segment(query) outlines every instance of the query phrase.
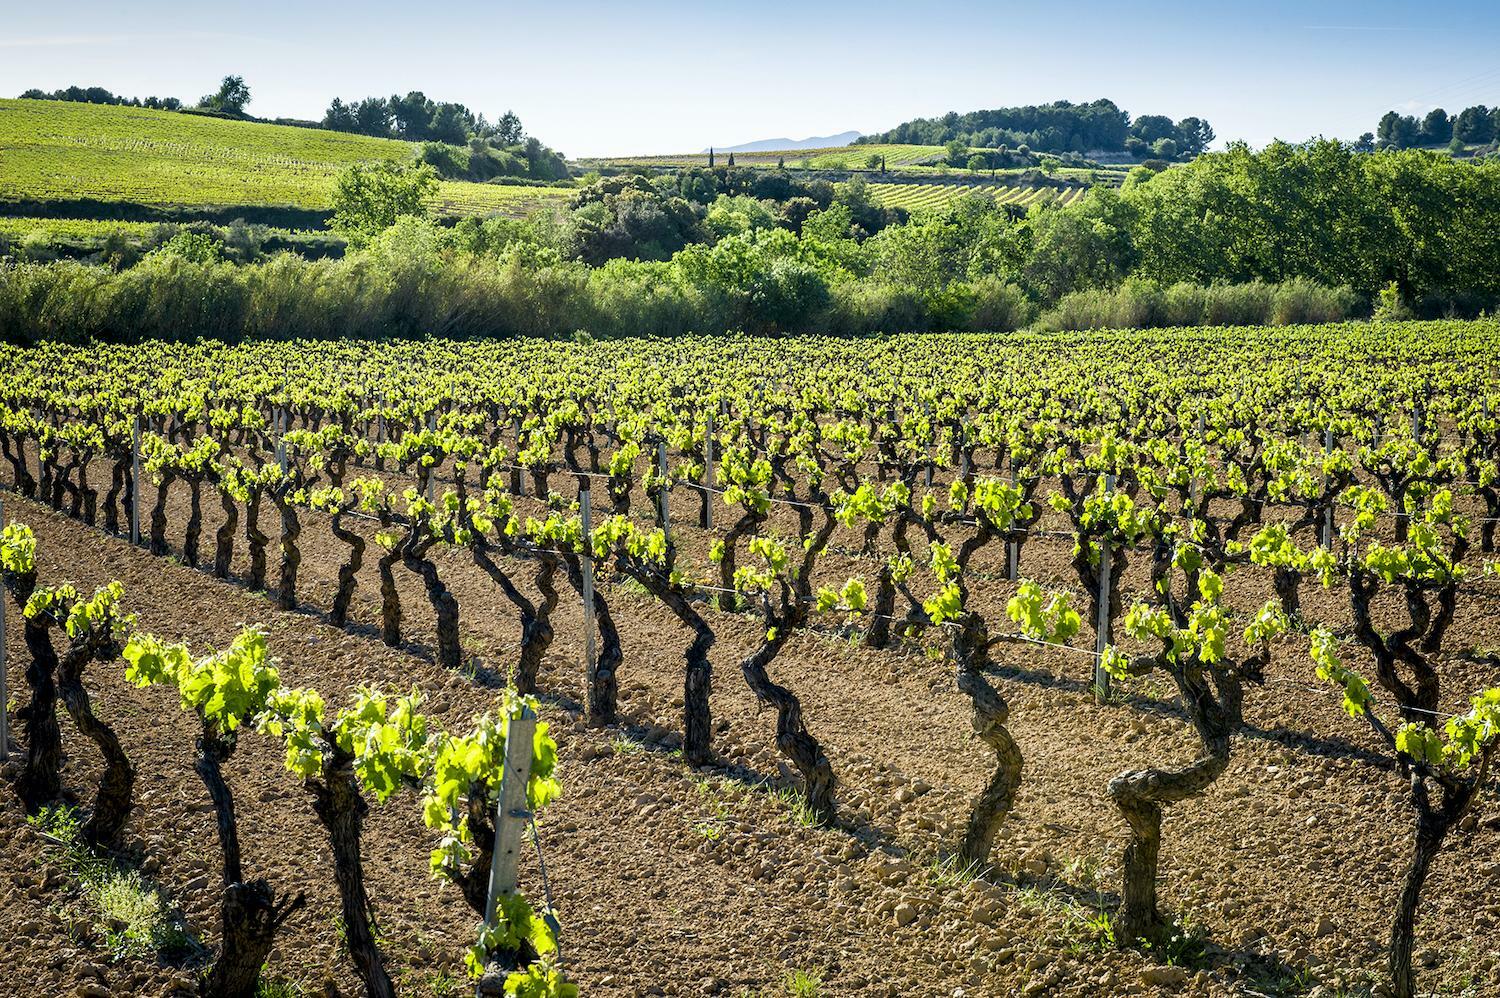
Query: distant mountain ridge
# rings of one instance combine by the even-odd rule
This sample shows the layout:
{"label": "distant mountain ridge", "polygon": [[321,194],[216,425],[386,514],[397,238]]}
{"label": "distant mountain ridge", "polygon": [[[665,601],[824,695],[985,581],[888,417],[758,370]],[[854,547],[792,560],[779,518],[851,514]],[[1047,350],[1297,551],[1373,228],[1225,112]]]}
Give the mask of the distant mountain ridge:
{"label": "distant mountain ridge", "polygon": [[[780,138],[754,141],[732,146],[714,147],[715,152],[757,152],[828,148],[847,146],[852,144],[863,134],[857,131],[846,131],[835,135],[811,137],[799,140]],[[707,148],[702,152],[707,153]]]}

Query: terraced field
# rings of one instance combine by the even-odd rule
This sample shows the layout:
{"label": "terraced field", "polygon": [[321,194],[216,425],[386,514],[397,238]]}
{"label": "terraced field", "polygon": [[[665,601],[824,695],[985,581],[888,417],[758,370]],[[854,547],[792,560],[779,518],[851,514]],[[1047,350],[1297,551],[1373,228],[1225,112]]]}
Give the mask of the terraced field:
{"label": "terraced field", "polygon": [[[33,100],[0,100],[0,199],[45,201],[87,199],[158,206],[275,205],[326,210],[338,172],[354,162],[409,159],[414,151],[411,143],[305,128],[237,121],[148,109]],[[550,198],[565,196],[566,190],[444,181],[439,189],[438,210],[448,214],[519,213]]]}
{"label": "terraced field", "polygon": [[[942,159],[945,149],[940,146],[887,144],[737,153],[733,154],[737,166],[775,167],[780,162],[788,167],[824,170],[863,170],[871,155],[884,156],[888,169],[920,166]],[[646,167],[675,168],[708,165],[708,153],[639,156],[635,157],[603,157],[577,160],[584,169]],[[715,164],[726,164],[730,154],[718,151],[715,156]]]}
{"label": "terraced field", "polygon": [[1087,187],[1054,188],[1006,185],[1002,183],[962,185],[958,184],[912,184],[876,183],[869,186],[875,200],[886,206],[904,208],[910,211],[942,207],[961,197],[973,195],[991,196],[1001,203],[1025,206],[1050,200],[1063,204],[1071,203],[1083,197]]}
{"label": "terraced field", "polygon": [[35,233],[41,233],[49,237],[74,240],[102,239],[113,233],[137,237],[147,235],[161,223],[102,219],[70,219],[35,217],[0,217],[0,238],[19,241]]}

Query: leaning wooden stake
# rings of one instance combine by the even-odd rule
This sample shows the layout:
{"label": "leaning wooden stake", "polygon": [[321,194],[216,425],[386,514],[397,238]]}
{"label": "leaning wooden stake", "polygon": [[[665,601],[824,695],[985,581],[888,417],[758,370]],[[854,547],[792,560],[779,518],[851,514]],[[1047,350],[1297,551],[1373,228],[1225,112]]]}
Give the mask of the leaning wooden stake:
{"label": "leaning wooden stake", "polygon": [[586,697],[591,697],[594,689],[597,669],[596,630],[594,599],[595,582],[591,540],[591,494],[587,484],[587,479],[583,479],[584,484],[579,493],[584,550],[580,558],[583,587],[582,597],[584,618],[585,644],[585,673],[584,678]]}
{"label": "leaning wooden stake", "polygon": [[[1009,581],[1017,581],[1019,568],[1019,541],[1013,538],[1007,542],[1007,572]],[[1011,484],[1014,488],[1018,482],[1018,475],[1016,467],[1012,463],[1011,472]]]}
{"label": "leaning wooden stake", "polygon": [[[1331,550],[1334,527],[1334,514],[1333,501],[1331,497],[1326,497],[1327,504],[1325,508],[1322,529],[1322,546]],[[1325,462],[1331,453],[1334,443],[1332,427],[1325,429],[1324,442],[1324,456]],[[1327,474],[1325,470],[1322,475],[1323,488],[1326,492],[1327,484]]]}
{"label": "leaning wooden stake", "polygon": [[498,899],[516,894],[518,881],[518,858],[526,827],[532,816],[527,807],[527,790],[532,764],[533,739],[537,718],[529,707],[523,706],[520,715],[507,721],[506,755],[495,819],[496,840],[493,852],[485,914],[486,923],[493,926]]}
{"label": "leaning wooden stake", "polygon": [[130,541],[132,545],[140,545],[140,505],[141,485],[140,462],[140,416],[135,414],[132,421],[132,444],[130,526]]}
{"label": "leaning wooden stake", "polygon": [[[494,821],[495,835],[484,915],[485,925],[494,927],[501,899],[516,896],[518,887],[518,860],[526,828],[534,816],[528,808],[527,790],[533,759],[533,740],[537,717],[530,708],[523,705],[520,715],[508,720],[506,729],[505,760]],[[496,954],[476,988],[477,997],[503,993],[503,979],[511,972],[520,969],[520,953]]]}
{"label": "leaning wooden stake", "polygon": [[713,529],[713,511],[716,497],[714,492],[715,484],[714,457],[714,416],[711,410],[706,417],[704,452],[704,481],[706,500],[702,506],[701,526],[705,529]]}
{"label": "leaning wooden stake", "polygon": [[[1103,666],[1104,654],[1110,638],[1110,606],[1112,551],[1108,540],[1100,540],[1100,562],[1098,608],[1096,624],[1096,639],[1094,673],[1094,682],[1097,702],[1103,703],[1108,700],[1110,685],[1110,676]],[[1105,493],[1113,492],[1116,478],[1111,474],[1105,476]]]}
{"label": "leaning wooden stake", "polygon": [[512,421],[515,444],[515,454],[513,459],[517,466],[511,471],[511,492],[517,496],[526,496],[525,478],[522,470],[518,464],[523,443],[523,430],[522,421],[519,416],[514,416]]}
{"label": "leaning wooden stake", "polygon": [[285,442],[284,438],[287,426],[287,415],[285,410],[278,407],[274,416],[277,438],[275,452],[278,465],[282,477],[287,476],[288,466]]}
{"label": "leaning wooden stake", "polygon": [[671,484],[668,475],[668,462],[666,445],[665,441],[658,441],[657,454],[658,473],[662,481],[661,490],[659,496],[659,513],[661,525],[665,537],[670,544],[670,512],[669,501]]}

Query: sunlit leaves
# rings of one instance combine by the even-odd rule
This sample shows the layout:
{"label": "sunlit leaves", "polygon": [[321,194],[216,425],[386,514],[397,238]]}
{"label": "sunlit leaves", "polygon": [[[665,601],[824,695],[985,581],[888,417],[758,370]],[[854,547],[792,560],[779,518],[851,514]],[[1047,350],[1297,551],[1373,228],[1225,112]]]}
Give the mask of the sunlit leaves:
{"label": "sunlit leaves", "polygon": [[1310,634],[1310,654],[1316,667],[1316,673],[1319,678],[1332,684],[1342,692],[1344,708],[1352,716],[1358,716],[1369,708],[1371,700],[1368,684],[1364,678],[1344,664],[1338,652],[1339,641],[1335,635],[1323,628],[1318,628]]}
{"label": "sunlit leaves", "polygon": [[1007,604],[1007,614],[1018,626],[1023,635],[1033,640],[1051,643],[1065,643],[1079,632],[1082,622],[1080,616],[1071,606],[1071,595],[1065,592],[1047,592],[1036,582],[1028,580],[1022,583],[1017,593]]}

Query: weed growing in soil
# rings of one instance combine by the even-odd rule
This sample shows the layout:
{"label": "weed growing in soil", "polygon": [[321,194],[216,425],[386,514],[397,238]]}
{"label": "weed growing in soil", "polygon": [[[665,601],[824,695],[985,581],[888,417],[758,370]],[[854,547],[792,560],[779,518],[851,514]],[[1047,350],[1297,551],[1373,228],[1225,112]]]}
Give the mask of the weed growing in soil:
{"label": "weed growing in soil", "polygon": [[305,998],[306,992],[296,983],[280,978],[266,976],[263,970],[256,992],[256,998]]}
{"label": "weed growing in soil", "polygon": [[789,787],[773,789],[773,795],[783,803],[794,822],[806,827],[817,827],[820,823],[817,814],[809,804],[805,795],[799,790]]}
{"label": "weed growing in soil", "polygon": [[721,838],[724,832],[724,823],[731,817],[731,810],[727,801],[722,795],[721,788],[717,782],[707,777],[695,777],[694,782],[699,795],[712,812],[710,816],[699,821],[694,826],[695,832],[703,838],[713,842]]}
{"label": "weed growing in soil", "polygon": [[1072,859],[1064,866],[1062,874],[1063,879],[1076,884],[1086,890],[1099,893],[1104,882],[1104,872],[1097,858],[1084,856]]}
{"label": "weed growing in soil", "polygon": [[423,996],[423,998],[459,998],[472,992],[473,987],[446,970],[442,970],[420,975],[407,975],[402,982],[401,993]]}
{"label": "weed growing in soil", "polygon": [[120,955],[168,955],[185,951],[196,945],[178,918],[173,915],[159,892],[146,881],[138,870],[121,867],[113,860],[97,855],[82,841],[80,821],[76,810],[64,806],[46,807],[27,820],[55,843],[56,858],[81,889],[83,914],[109,950]]}
{"label": "weed growing in soil", "polygon": [[1193,969],[1205,969],[1208,965],[1208,938],[1201,929],[1186,922],[1168,923],[1156,939],[1139,939],[1136,943],[1137,949],[1163,964]]}
{"label": "weed growing in soil", "polygon": [[784,981],[784,985],[787,995],[791,998],[821,998],[822,994],[821,985],[821,977],[815,973],[802,970],[793,970],[788,973]]}
{"label": "weed growing in soil", "polygon": [[928,864],[927,879],[930,886],[945,889],[957,889],[983,877],[990,872],[990,868],[977,862],[964,863],[957,855],[946,855],[935,858]]}
{"label": "weed growing in soil", "polygon": [[645,751],[644,746],[638,742],[629,739],[617,734],[610,742],[613,754],[620,755],[638,754]]}

